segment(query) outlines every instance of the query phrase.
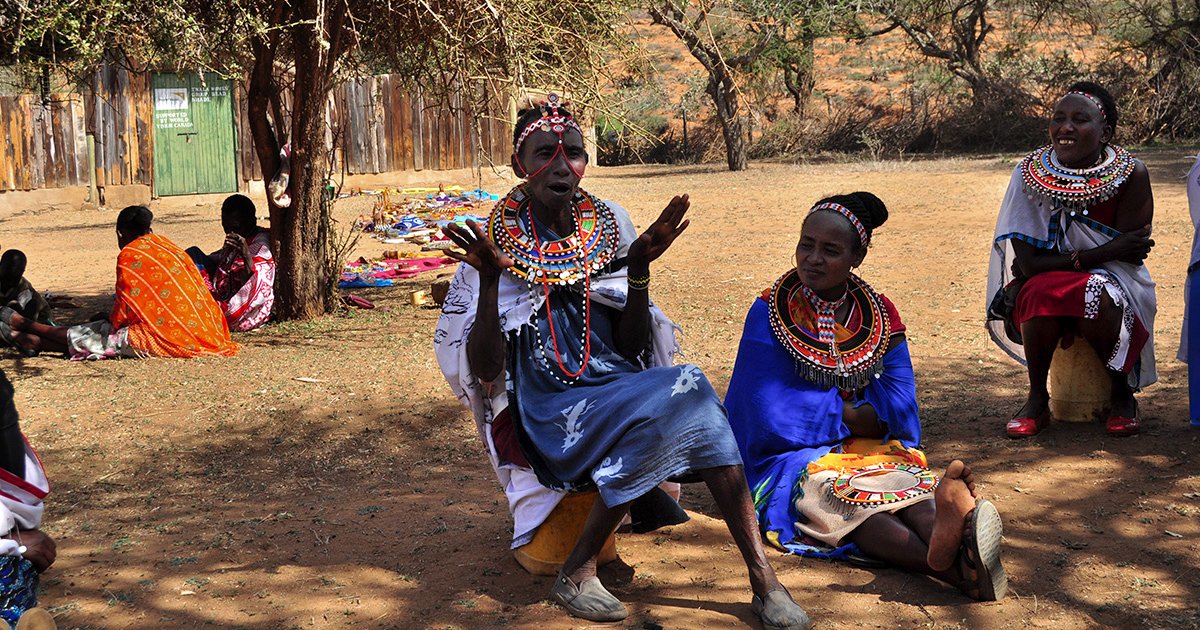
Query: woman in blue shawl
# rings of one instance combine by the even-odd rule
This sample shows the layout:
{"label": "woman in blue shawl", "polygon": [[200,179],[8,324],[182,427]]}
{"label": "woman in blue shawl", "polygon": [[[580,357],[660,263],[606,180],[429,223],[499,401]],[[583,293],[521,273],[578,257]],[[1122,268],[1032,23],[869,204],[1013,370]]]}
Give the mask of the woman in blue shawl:
{"label": "woman in blue shawl", "polygon": [[696,365],[670,365],[675,328],[649,300],[650,263],[662,255],[687,226],[688,196],[677,196],[640,237],[622,208],[587,194],[579,186],[587,161],[581,128],[552,94],[546,104],[520,114],[514,134],[513,170],[526,179],[495,206],[486,229],[469,220],[465,228],[450,224],[445,232],[465,253],[449,253],[462,263],[450,290],[435,339],[441,366],[458,395],[484,421],[493,440],[502,405],[516,434],[520,451],[543,486],[561,491],[595,486],[599,496],[552,589],[550,597],[575,616],[600,622],[622,620],[628,611],[596,578],[596,556],[634,501],[671,477],[696,472],[708,485],[746,562],[754,595],[750,606],[768,628],[807,630],[812,623],[779,582],[766,559],[738,449],[718,397]]}
{"label": "woman in blue shawl", "polygon": [[741,452],[763,534],[770,545],[792,553],[844,558],[861,553],[890,565],[939,578],[978,600],[996,600],[1004,596],[1008,583],[998,555],[1002,524],[992,503],[974,498],[974,478],[963,462],[953,461],[942,478],[930,471],[920,444],[920,427],[913,370],[902,323],[893,304],[850,271],[862,264],[873,231],[887,220],[887,207],[872,193],[858,192],[823,199],[806,215],[796,253],[796,267],[785,274],[750,308],[725,403]]}

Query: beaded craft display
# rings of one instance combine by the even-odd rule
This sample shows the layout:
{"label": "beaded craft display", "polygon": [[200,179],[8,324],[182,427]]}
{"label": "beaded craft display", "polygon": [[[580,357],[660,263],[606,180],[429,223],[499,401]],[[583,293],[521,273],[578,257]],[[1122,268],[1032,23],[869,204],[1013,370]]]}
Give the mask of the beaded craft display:
{"label": "beaded craft display", "polygon": [[1024,181],[1026,193],[1030,195],[1040,194],[1050,198],[1075,213],[1088,214],[1088,209],[1113,197],[1134,170],[1135,162],[1133,156],[1123,148],[1115,145],[1105,145],[1099,163],[1089,168],[1075,169],[1061,165],[1051,144],[1032,152],[1023,159],[1019,167]]}
{"label": "beaded craft display", "polygon": [[830,336],[828,331],[809,331],[794,320],[792,304],[802,301],[809,302],[802,282],[794,269],[784,274],[773,286],[769,299],[769,319],[774,335],[796,360],[797,369],[802,377],[821,386],[836,387],[844,391],[861,389],[883,370],[882,359],[888,348],[890,328],[887,312],[881,299],[868,284],[853,274],[849,275],[845,297],[860,314],[861,326],[847,339],[839,343]]}
{"label": "beaded craft display", "polygon": [[829,486],[829,491],[832,498],[854,507],[873,507],[902,501],[931,492],[938,486],[939,479],[934,472],[911,463],[896,462],[871,465],[838,475]]}
{"label": "beaded craft display", "polygon": [[575,222],[574,233],[557,240],[541,242],[526,225],[532,226],[532,216],[529,211],[529,195],[525,184],[520,184],[496,205],[488,220],[488,237],[515,262],[510,271],[532,284],[574,284],[599,271],[611,262],[615,255],[619,241],[619,228],[613,211],[601,201],[579,188],[572,202],[572,212]]}

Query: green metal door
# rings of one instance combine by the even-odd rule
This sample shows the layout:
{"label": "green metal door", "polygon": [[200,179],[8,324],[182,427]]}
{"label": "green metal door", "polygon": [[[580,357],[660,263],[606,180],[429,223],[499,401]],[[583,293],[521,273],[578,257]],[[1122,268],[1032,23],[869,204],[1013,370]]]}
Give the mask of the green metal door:
{"label": "green metal door", "polygon": [[233,192],[237,191],[235,152],[234,109],[230,82],[208,73],[203,80],[196,74],[157,74],[152,75],[152,93],[154,105],[154,178],[156,194],[160,196],[187,194]]}

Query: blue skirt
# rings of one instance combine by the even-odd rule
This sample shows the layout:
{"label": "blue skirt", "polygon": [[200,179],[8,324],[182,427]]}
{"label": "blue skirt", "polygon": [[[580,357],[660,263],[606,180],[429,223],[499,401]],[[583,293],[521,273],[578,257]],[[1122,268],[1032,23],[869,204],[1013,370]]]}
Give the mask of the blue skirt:
{"label": "blue skirt", "polygon": [[584,353],[585,316],[582,295],[564,287],[553,290],[549,301],[553,318],[553,335],[544,305],[529,324],[510,334],[508,343],[510,409],[524,453],[543,484],[555,489],[570,490],[594,486],[610,508],[636,499],[669,478],[704,469],[741,463],[737,444],[720,401],[708,380],[695,364],[641,369],[615,351],[614,321],[620,312],[593,302],[591,307],[590,354],[582,375],[574,379],[563,371],[578,372]]}

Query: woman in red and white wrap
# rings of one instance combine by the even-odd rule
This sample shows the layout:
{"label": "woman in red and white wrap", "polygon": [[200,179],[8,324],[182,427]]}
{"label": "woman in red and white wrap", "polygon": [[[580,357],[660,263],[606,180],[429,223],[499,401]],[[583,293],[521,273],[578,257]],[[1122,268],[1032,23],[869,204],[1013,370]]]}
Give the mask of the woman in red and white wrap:
{"label": "woman in red and white wrap", "polygon": [[1157,381],[1152,334],[1156,309],[1155,286],[1143,262],[1154,243],[1150,236],[1154,205],[1149,176],[1144,164],[1112,141],[1119,115],[1114,100],[1105,89],[1091,82],[1075,83],[1057,103],[1049,125],[1050,144],[1027,155],[1014,171],[999,214],[988,275],[988,328],[995,343],[1028,367],[1030,387],[1026,403],[1006,425],[1007,435],[1018,438],[1036,435],[1050,423],[1047,377],[1055,348],[1079,341],[1090,344],[1104,363],[1112,381],[1111,414],[1105,427],[1110,435],[1133,435],[1141,429],[1133,392]]}
{"label": "woman in red and white wrap", "polygon": [[13,386],[0,370],[0,630],[7,630],[10,623],[24,630],[43,630],[55,628],[52,615],[36,606],[39,577],[55,560],[56,548],[54,540],[38,530],[43,516],[43,500],[49,491],[49,484],[39,459],[20,431],[18,414],[14,403]]}

